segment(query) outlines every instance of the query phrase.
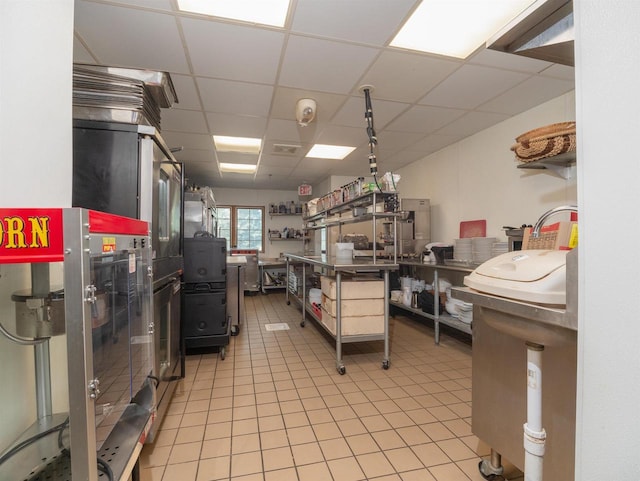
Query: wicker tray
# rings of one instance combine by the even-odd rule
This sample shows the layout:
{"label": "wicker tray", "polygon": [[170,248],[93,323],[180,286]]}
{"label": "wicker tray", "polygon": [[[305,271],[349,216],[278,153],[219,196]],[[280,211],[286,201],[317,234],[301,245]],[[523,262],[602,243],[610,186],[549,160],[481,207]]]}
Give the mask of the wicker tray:
{"label": "wicker tray", "polygon": [[564,122],[549,125],[526,132],[516,138],[517,143],[511,146],[511,150],[516,154],[516,159],[522,162],[530,162],[541,159],[551,157],[576,150],[576,122]]}

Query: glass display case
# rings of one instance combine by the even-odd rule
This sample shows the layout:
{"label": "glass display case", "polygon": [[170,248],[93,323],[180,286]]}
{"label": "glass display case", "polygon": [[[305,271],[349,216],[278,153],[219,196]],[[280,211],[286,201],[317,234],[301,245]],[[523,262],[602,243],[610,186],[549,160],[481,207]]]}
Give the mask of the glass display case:
{"label": "glass display case", "polygon": [[[25,350],[34,345],[37,412],[26,416],[35,422],[0,454],[0,479],[41,480],[69,480],[128,479],[135,467],[139,453],[155,418],[154,333],[153,321],[151,244],[147,222],[79,208],[59,209],[0,209],[1,229],[4,234],[0,243],[0,263],[31,264],[31,292],[20,291],[11,296],[16,310],[16,332],[12,333],[3,321],[1,331],[10,341],[23,345]],[[65,372],[68,382],[68,412],[52,413],[51,378]],[[50,365],[47,347],[51,336],[65,336],[67,365]],[[62,262],[63,287],[52,291],[49,285],[49,264]]]}

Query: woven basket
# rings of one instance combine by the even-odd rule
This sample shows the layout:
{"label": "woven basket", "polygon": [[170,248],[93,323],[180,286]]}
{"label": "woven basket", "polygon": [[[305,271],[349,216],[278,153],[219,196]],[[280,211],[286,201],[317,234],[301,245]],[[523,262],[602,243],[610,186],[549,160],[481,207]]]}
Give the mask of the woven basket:
{"label": "woven basket", "polygon": [[517,143],[511,146],[511,150],[516,154],[516,159],[522,162],[530,162],[562,154],[568,152],[576,151],[576,126],[575,122],[564,122],[541,127],[527,132],[521,135],[516,138]]}

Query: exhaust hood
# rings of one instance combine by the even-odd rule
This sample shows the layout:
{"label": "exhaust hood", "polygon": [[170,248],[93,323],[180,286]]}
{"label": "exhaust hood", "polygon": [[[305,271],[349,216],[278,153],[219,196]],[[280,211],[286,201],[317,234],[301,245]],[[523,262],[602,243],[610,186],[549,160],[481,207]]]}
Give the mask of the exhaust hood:
{"label": "exhaust hood", "polygon": [[574,66],[574,28],[572,0],[537,0],[487,42],[487,48],[570,66]]}

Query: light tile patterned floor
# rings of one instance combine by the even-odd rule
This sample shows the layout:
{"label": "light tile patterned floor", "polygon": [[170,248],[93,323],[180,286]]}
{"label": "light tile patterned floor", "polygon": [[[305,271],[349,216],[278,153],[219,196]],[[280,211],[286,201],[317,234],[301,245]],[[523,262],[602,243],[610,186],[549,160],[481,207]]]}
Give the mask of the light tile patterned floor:
{"label": "light tile patterned floor", "polygon": [[[296,304],[287,305],[283,293],[271,291],[268,295],[246,296],[247,320],[227,347],[225,361],[216,352],[186,357],[186,379],[180,381],[155,443],[144,447],[141,456],[141,472],[143,481],[452,481],[484,481],[477,468],[480,457],[489,455],[489,448],[471,433],[471,348],[468,341],[444,334],[438,347],[434,343],[433,328],[425,323],[399,314],[390,320],[391,368],[382,370],[383,345],[381,341],[342,345],[346,374],[338,375],[335,365],[335,343],[311,320],[300,328],[301,312]],[[506,478],[521,480],[523,475],[511,465],[505,465]],[[287,322],[290,330],[266,331],[264,324]]]}

